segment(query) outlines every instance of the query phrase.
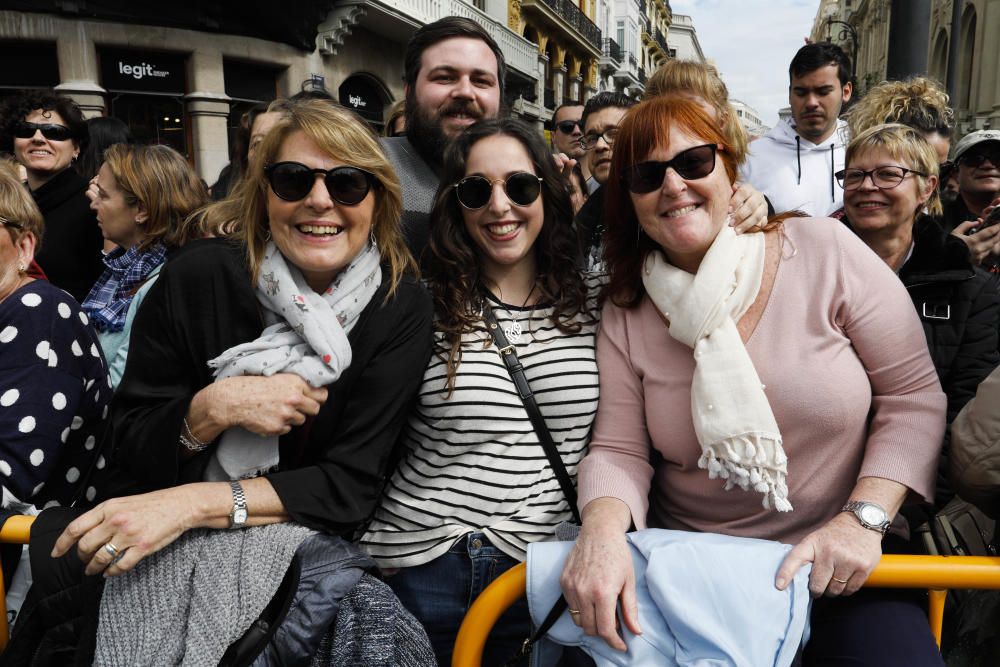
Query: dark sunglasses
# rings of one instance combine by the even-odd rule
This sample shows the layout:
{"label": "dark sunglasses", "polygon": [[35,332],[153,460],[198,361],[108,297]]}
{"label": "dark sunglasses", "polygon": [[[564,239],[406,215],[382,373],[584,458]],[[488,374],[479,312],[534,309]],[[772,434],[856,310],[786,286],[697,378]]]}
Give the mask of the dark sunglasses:
{"label": "dark sunglasses", "polygon": [[668,168],[673,168],[682,179],[695,180],[703,178],[712,173],[715,167],[717,148],[717,144],[707,144],[690,148],[682,151],[669,161],[647,161],[631,166],[625,170],[623,177],[630,191],[636,194],[643,194],[651,192],[661,187]]}
{"label": "dark sunglasses", "polygon": [[967,153],[959,159],[960,164],[975,168],[979,167],[988,160],[995,166],[1000,166],[1000,149],[994,149],[992,150],[987,150]]}
{"label": "dark sunglasses", "polygon": [[314,187],[316,175],[322,175],[330,197],[342,205],[353,206],[363,201],[370,191],[378,182],[374,174],[356,167],[342,166],[327,170],[310,168],[298,162],[286,161],[268,165],[265,170],[270,186],[275,195],[286,201],[298,201],[305,198]]}
{"label": "dark sunglasses", "polygon": [[565,120],[557,123],[556,126],[558,130],[564,134],[572,134],[575,128],[579,127],[582,133],[583,128],[579,121],[571,120]]}
{"label": "dark sunglasses", "polygon": [[489,203],[495,183],[502,183],[507,197],[512,203],[518,206],[527,206],[534,202],[540,195],[542,178],[527,172],[516,172],[503,179],[492,181],[482,176],[475,175],[464,178],[453,185],[459,202],[463,207],[473,210],[481,209]]}
{"label": "dark sunglasses", "polygon": [[44,138],[53,141],[65,141],[73,138],[73,132],[68,128],[62,125],[57,124],[45,123],[40,124],[24,121],[17,121],[14,126],[14,137],[22,139],[29,139],[34,137],[36,131],[41,131]]}

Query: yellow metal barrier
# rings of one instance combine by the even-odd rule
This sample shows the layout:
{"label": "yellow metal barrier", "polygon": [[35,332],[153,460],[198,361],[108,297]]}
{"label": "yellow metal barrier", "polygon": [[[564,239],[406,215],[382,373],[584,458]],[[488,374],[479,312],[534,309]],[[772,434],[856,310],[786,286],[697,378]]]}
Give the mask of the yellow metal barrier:
{"label": "yellow metal barrier", "polygon": [[[31,516],[15,515],[7,519],[0,530],[0,543],[13,544],[27,544],[29,540],[31,527],[36,517]],[[0,653],[5,649],[9,638],[9,632],[5,599],[6,591],[3,586],[3,577],[2,566],[0,566]]]}
{"label": "yellow metal barrier", "polygon": [[[972,557],[909,555],[884,555],[866,582],[866,587],[899,588],[929,588],[929,623],[939,646],[943,619],[944,603],[947,589],[1000,589],[1000,557]],[[480,667],[484,645],[489,634],[499,617],[518,599],[525,594],[526,566],[522,563],[509,570],[495,580],[476,600],[465,617],[457,637],[453,654],[452,667]]]}

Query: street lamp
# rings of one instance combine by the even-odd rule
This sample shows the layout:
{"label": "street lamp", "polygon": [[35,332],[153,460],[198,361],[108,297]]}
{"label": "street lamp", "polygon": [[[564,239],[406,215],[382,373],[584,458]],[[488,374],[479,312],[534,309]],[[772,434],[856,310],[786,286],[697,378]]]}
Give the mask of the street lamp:
{"label": "street lamp", "polygon": [[828,38],[832,42],[831,30],[835,24],[841,27],[837,37],[838,41],[842,42],[849,37],[852,45],[851,54],[851,65],[856,73],[858,70],[857,56],[858,48],[858,36],[856,30],[848,23],[840,20],[836,20],[831,16],[826,19]]}

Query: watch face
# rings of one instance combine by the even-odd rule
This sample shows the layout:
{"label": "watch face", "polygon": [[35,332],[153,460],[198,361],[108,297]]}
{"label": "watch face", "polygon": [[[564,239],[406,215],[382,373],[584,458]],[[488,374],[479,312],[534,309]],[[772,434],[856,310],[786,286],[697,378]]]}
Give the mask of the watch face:
{"label": "watch face", "polygon": [[233,511],[232,522],[235,524],[240,524],[245,523],[248,514],[246,509],[238,509]]}
{"label": "watch face", "polygon": [[873,526],[877,526],[885,522],[887,518],[883,510],[873,505],[865,505],[860,510],[860,515],[863,521]]}

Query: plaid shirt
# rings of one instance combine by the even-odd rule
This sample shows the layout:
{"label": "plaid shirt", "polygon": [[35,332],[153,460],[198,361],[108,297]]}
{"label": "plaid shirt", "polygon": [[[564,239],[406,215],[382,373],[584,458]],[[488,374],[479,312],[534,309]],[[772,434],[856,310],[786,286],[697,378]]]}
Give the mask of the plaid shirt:
{"label": "plaid shirt", "polygon": [[129,249],[117,248],[102,258],[106,268],[99,280],[95,284],[81,306],[82,310],[88,315],[96,329],[101,332],[117,332],[124,329],[129,306],[137,290],[145,281],[148,275],[165,261],[166,247],[161,243],[157,243],[140,252],[137,245]]}

